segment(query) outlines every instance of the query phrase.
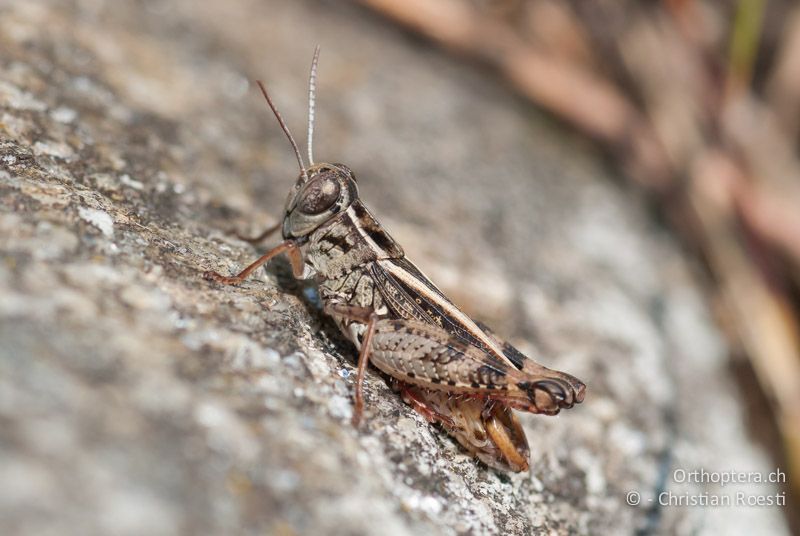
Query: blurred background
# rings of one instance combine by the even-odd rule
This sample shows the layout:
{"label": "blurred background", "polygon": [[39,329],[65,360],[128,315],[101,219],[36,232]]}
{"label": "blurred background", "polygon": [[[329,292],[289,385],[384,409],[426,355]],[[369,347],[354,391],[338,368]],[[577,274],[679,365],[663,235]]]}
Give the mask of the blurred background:
{"label": "blurred background", "polygon": [[795,2],[758,0],[707,2],[690,0],[632,1],[487,0],[483,1],[363,0],[362,4],[459,55],[492,68],[522,95],[599,143],[614,165],[622,169],[632,186],[647,192],[651,208],[682,241],[686,254],[696,260],[707,289],[707,298],[731,345],[730,366],[738,376],[754,434],[769,447],[777,461],[789,468],[796,501],[800,483],[800,245],[800,9]]}
{"label": "blurred background", "polygon": [[684,243],[686,253],[701,265],[708,299],[731,344],[731,367],[738,376],[754,434],[769,447],[777,462],[788,467],[796,506],[800,489],[800,291],[800,7],[794,2],[777,0],[699,1],[691,0],[635,1],[481,0],[469,2],[449,1],[363,0],[365,5],[449,50],[493,68],[521,94],[601,144],[612,163],[622,169],[632,185],[647,192],[653,209]]}
{"label": "blurred background", "polygon": [[[792,1],[592,0],[236,0],[228,2],[63,0],[0,0],[0,526],[8,534],[266,533],[271,534],[457,534],[494,533],[781,534],[800,529],[800,8]],[[406,406],[373,373],[367,380],[372,413],[359,432],[348,426],[354,354],[278,264],[240,289],[218,289],[198,280],[201,269],[236,270],[259,252],[231,235],[234,230],[253,234],[276,221],[296,171],[293,156],[251,82],[264,79],[302,147],[308,66],[316,43],[321,47],[315,155],[352,166],[367,203],[418,264],[460,305],[543,363],[574,373],[590,386],[585,404],[553,420],[521,416],[532,447],[531,474],[508,476],[481,467]],[[651,498],[664,491],[703,493],[714,486],[676,486],[671,470],[784,470],[787,507],[752,509],[662,508],[624,503],[631,489]]]}

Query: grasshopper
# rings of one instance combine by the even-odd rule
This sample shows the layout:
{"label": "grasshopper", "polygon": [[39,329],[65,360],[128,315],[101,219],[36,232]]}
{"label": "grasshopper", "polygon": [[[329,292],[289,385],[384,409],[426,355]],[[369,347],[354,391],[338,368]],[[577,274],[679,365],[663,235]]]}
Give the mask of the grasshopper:
{"label": "grasshopper", "polygon": [[525,434],[512,410],[553,415],[584,400],[585,385],[573,376],[541,366],[460,310],[406,257],[403,250],[361,201],[354,173],[341,163],[313,163],[313,140],[316,81],[319,50],[317,46],[312,60],[308,97],[307,167],[290,131],[262,82],[257,84],[292,147],[301,171],[288,197],[282,221],[255,238],[241,238],[258,243],[281,228],[283,241],[231,278],[209,270],[203,277],[227,285],[236,285],[269,260],[281,254],[287,254],[294,278],[315,278],[324,311],[359,351],[354,398],[353,425],[358,426],[364,407],[363,382],[369,362],[389,377],[391,386],[430,422],[438,422],[463,446],[489,466],[516,471],[528,469],[529,450]]}

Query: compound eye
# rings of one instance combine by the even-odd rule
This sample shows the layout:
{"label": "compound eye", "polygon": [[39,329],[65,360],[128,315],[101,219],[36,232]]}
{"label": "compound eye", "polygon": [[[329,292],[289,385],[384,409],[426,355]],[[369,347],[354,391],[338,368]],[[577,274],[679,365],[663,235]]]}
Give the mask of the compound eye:
{"label": "compound eye", "polygon": [[340,187],[338,182],[333,178],[323,176],[311,182],[302,194],[302,198],[298,207],[302,213],[313,215],[317,215],[331,208],[339,198],[340,194]]}

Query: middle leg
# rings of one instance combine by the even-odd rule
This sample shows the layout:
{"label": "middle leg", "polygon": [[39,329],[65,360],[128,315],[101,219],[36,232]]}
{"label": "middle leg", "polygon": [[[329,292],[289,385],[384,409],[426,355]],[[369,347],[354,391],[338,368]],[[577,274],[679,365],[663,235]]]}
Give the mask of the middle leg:
{"label": "middle leg", "polygon": [[380,317],[372,308],[336,303],[327,303],[324,308],[326,314],[337,316],[361,323],[366,325],[366,330],[361,340],[357,369],[355,393],[354,410],[352,421],[353,425],[357,427],[362,416],[364,403],[363,396],[363,382],[366,369],[369,362],[369,357],[376,324]]}

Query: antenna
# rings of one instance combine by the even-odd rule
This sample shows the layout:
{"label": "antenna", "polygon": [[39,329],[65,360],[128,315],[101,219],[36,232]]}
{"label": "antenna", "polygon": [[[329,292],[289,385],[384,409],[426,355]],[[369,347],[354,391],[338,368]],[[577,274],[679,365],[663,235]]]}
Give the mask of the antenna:
{"label": "antenna", "polygon": [[309,178],[301,156],[300,152],[296,143],[281,115],[272,101],[262,81],[256,80],[257,83],[270,108],[274,114],[287,138],[291,144],[295,154],[303,177],[307,180]]}
{"label": "antenna", "polygon": [[311,167],[314,163],[313,154],[313,138],[315,115],[316,86],[317,70],[320,48],[318,44],[315,49],[310,72],[309,83],[308,106],[308,119],[307,142],[307,147],[309,164]]}

